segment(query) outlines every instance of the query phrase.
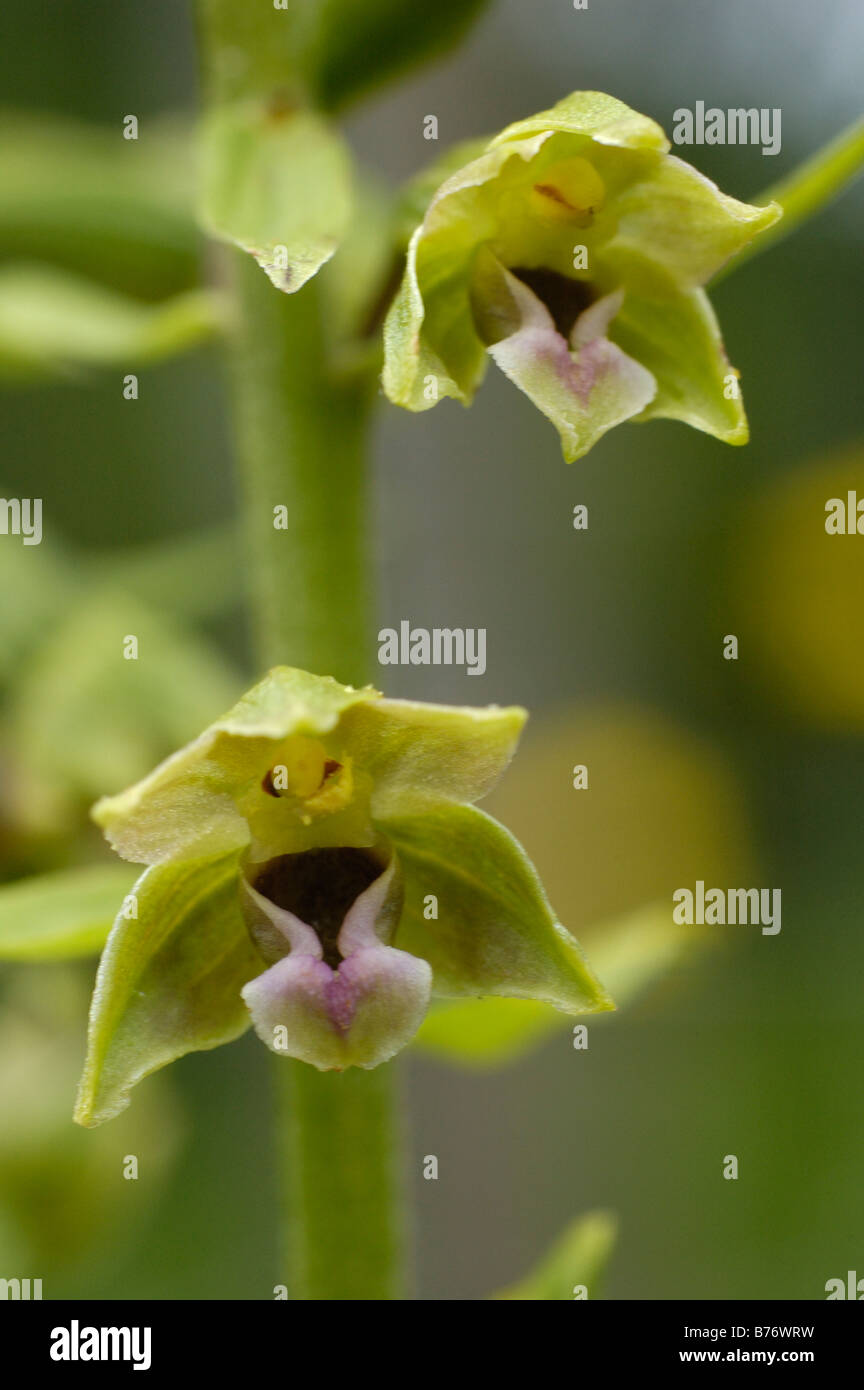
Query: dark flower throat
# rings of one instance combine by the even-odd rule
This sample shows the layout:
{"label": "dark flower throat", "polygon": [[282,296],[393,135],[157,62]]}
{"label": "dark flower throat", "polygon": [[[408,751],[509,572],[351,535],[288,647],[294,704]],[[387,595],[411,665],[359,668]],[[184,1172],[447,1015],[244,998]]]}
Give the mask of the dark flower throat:
{"label": "dark flower throat", "polygon": [[343,959],[336,942],[346,915],[355,901],[384,871],[380,861],[370,850],[347,847],[313,850],[297,854],[284,855],[265,864],[253,884],[256,891],[279,907],[289,911],[314,929],[322,945],[324,962],[335,970]]}
{"label": "dark flower throat", "polygon": [[586,281],[573,279],[552,270],[513,267],[509,272],[527,286],[548,309],[560,334],[567,340],[579,315],[595,301],[596,296],[590,285]]}

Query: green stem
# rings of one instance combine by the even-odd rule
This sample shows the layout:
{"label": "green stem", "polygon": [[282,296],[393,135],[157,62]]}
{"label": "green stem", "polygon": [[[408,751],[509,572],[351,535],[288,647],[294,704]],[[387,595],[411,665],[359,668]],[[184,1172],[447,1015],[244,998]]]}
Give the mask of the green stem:
{"label": "green stem", "polygon": [[293,1298],[342,1301],[391,1300],[405,1295],[402,1278],[403,1230],[400,1147],[394,1140],[398,1067],[392,1062],[367,1073],[354,1068],[342,1073],[320,1073],[303,1063],[277,1064],[277,1077],[285,1121],[283,1156],[288,1179],[285,1219]]}
{"label": "green stem", "polygon": [[[332,372],[319,285],[314,280],[294,296],[278,292],[252,259],[231,251],[228,255],[236,323],[232,359],[239,481],[246,538],[248,584],[257,658],[263,666],[284,662],[359,685],[368,678],[370,636],[370,553],[365,474],[367,437],[374,386],[367,377],[339,378]],[[403,1214],[394,1063],[371,1072],[319,1073],[309,1066],[280,1058],[275,1061],[278,1142],[284,1180],[283,1249],[290,1297],[305,1300],[385,1300],[402,1293]],[[222,101],[250,95],[265,100],[277,94],[303,100],[302,36],[313,10],[305,1],[284,12],[238,0],[199,0],[205,82],[210,100]]]}
{"label": "green stem", "polygon": [[[371,394],[368,380],[337,381],[328,370],[318,291],[314,281],[293,297],[277,292],[251,258],[235,257],[233,266],[238,320],[233,369],[239,466],[248,544],[249,578],[258,652],[264,664],[283,662],[358,683],[366,678],[369,634],[369,553],[364,471]],[[309,1066],[280,1059],[276,1063],[277,1110],[286,1183],[284,1228],[289,1290],[293,1298],[319,1300],[381,1300],[399,1297],[402,1290],[402,1200],[393,1062],[371,1072],[319,1073]],[[273,527],[275,508],[286,508],[287,530]]]}
{"label": "green stem", "polygon": [[238,322],[234,358],[234,379],[239,463],[248,553],[248,577],[258,659],[265,665],[286,663],[359,685],[367,678],[370,640],[369,521],[366,510],[365,459],[372,393],[367,378],[337,380],[328,369],[318,290],[313,281],[294,296],[278,292],[251,258],[235,254],[233,265]]}
{"label": "green stem", "polygon": [[773,201],[783,208],[783,217],[772,227],[761,233],[713,278],[712,286],[751,258],[771,248],[820,211],[843,191],[846,185],[861,174],[864,164],[864,118],[861,118],[786,177],[752,200],[757,206],[764,206]]}
{"label": "green stem", "polygon": [[270,0],[196,0],[205,89],[210,100],[227,100],[278,92],[284,97],[302,102],[307,84],[304,75],[305,60],[310,41],[314,39],[317,4],[307,0],[291,0],[287,8],[277,10]]}

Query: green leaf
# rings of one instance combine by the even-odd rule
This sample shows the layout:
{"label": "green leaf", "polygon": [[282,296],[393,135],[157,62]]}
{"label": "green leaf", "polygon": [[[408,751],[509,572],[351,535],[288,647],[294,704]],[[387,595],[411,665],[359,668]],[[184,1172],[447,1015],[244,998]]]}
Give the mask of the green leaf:
{"label": "green leaf", "polygon": [[708,935],[696,927],[683,925],[673,922],[669,901],[662,901],[649,904],[612,921],[600,923],[582,932],[583,939],[594,963],[620,1008],[628,1007],[647,989],[656,984],[706,945]]}
{"label": "green leaf", "polygon": [[76,557],[76,568],[86,568],[88,581],[98,588],[113,586],[130,593],[148,606],[195,619],[219,617],[241,605],[243,594],[243,549],[236,522],[228,521],[136,546],[125,545],[114,550],[103,550]]}
{"label": "green leaf", "polygon": [[41,113],[0,111],[0,249],[4,260],[24,259],[51,262],[143,299],[163,299],[197,284],[201,238],[195,220],[196,151],[189,128],[175,120],[148,119],[137,142],[123,139],[119,121],[111,127],[87,125]]}
{"label": "green leaf", "polygon": [[[236,678],[216,653],[184,627],[154,613],[138,601],[114,591],[75,605],[48,633],[17,677],[8,718],[14,757],[51,786],[89,801],[106,789],[134,780],[214,714],[236,691]],[[123,647],[132,636],[137,640],[137,659],[125,659]]]}
{"label": "green leaf", "polygon": [[412,1044],[421,1051],[457,1066],[491,1070],[517,1060],[554,1033],[560,1033],[570,1026],[558,1009],[532,1000],[500,998],[435,1000]]}
{"label": "green leaf", "polygon": [[239,990],[264,967],[249,938],[238,906],[238,856],[157,866],[147,870],[132,889],[137,901],[138,920],[118,916],[102,957],[93,996],[88,1034],[88,1052],[74,1116],[79,1125],[92,1126],[114,1117],[128,1105],[130,1091],[141,1079],[188,1052],[214,1048],[239,1036],[251,1023]]}
{"label": "green leaf", "polygon": [[76,367],[104,367],[118,364],[130,370],[184,352],[215,336],[222,326],[219,302],[210,292],[190,291],[158,305],[145,304],[54,267],[15,263],[0,271],[0,372],[13,376],[64,374]]}
{"label": "green leaf", "polygon": [[298,100],[308,95],[309,42],[316,23],[316,12],[321,0],[255,0],[251,3],[240,3],[236,0],[197,0],[199,38],[203,60],[202,64],[208,99],[215,101],[239,98],[269,91],[282,93],[286,98]]}
{"label": "green leaf", "polygon": [[[118,1129],[86,1132],[69,1123],[69,1099],[74,1095],[81,1067],[82,1019],[86,1014],[89,993],[82,970],[60,963],[41,963],[37,970],[25,964],[3,970],[3,1007],[0,1015],[0,1115],[0,1244],[2,1264],[56,1270],[100,1260],[115,1246],[121,1226],[124,1240],[135,1241],[142,1223],[154,1218],[164,1183],[184,1137],[184,1117],[163,1077],[146,1088],[137,1105],[118,1121]],[[146,1155],[146,1179],[142,1182],[118,1181],[120,1155]]]}
{"label": "green leaf", "polygon": [[[39,547],[0,545],[0,593],[16,593],[16,603],[0,604],[0,681],[26,672],[26,655],[46,638],[51,641],[59,617],[71,613],[73,605],[91,601],[112,588],[128,593],[150,610],[175,613],[188,620],[221,616],[241,604],[243,587],[240,539],[232,522],[170,537],[153,543],[85,553],[60,549],[55,536],[45,533]],[[182,639],[198,650],[198,641],[185,631]]]}
{"label": "green leaf", "polygon": [[524,1279],[493,1296],[499,1299],[525,1301],[573,1301],[576,1288],[580,1290],[580,1297],[596,1298],[617,1237],[617,1218],[609,1212],[597,1211],[576,1219]]}
{"label": "green leaf", "polygon": [[415,66],[438,57],[459,42],[487,4],[487,0],[438,0],[433,4],[418,4],[413,0],[317,0],[317,30],[308,61],[317,98],[326,109],[341,106]]}
{"label": "green leaf", "polygon": [[343,140],[322,117],[310,111],[288,109],[251,100],[215,107],[205,119],[203,130],[204,160],[202,217],[208,232],[251,253],[277,288],[293,294],[332,256],[347,229],[351,211],[350,162]]}
{"label": "green leaf", "polygon": [[97,953],[105,943],[119,904],[132,889],[134,873],[125,865],[111,864],[56,872],[0,886],[0,959],[24,961],[64,960]]}
{"label": "green leaf", "polygon": [[[44,535],[40,546],[0,544],[0,594],[15,595],[15,602],[0,603],[0,680],[11,682],[23,668],[28,653],[56,621],[58,608],[78,592],[81,577],[58,550],[50,535]],[[4,496],[11,496],[11,489],[4,491],[0,488]]]}
{"label": "green leaf", "polygon": [[[396,847],[405,877],[406,899],[394,945],[429,961],[434,973],[433,992],[447,996],[502,995],[540,1000],[572,1014],[609,1010],[615,1006],[585,960],[575,939],[556,921],[531,862],[509,832],[475,807],[445,804],[414,816],[388,818],[381,825]],[[424,916],[425,900],[430,894],[437,898],[437,920]]]}

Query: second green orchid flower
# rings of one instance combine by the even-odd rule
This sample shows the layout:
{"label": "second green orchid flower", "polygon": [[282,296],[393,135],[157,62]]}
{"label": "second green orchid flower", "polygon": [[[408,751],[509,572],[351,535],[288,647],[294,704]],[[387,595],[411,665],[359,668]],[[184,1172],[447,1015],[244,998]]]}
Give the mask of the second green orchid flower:
{"label": "second green orchid flower", "polygon": [[91,1013],[89,1051],[76,1114],[81,1123],[96,1124],[123,1109],[134,1082],[183,1053],[228,1042],[251,1024],[269,1048],[324,1069],[377,1066],[409,1043],[423,1019],[432,995],[506,995],[542,1000],[573,1014],[613,1007],[571,936],[557,921],[527,856],[504,828],[470,804],[490,791],[512,756],[526,715],[518,708],[463,709],[384,699],[373,688],[355,689],[289,668],[276,668],[229,713],[135,787],[99,803],[93,813],[119,855],[148,867],[118,917],[100,964]]}
{"label": "second green orchid flower", "polygon": [[[452,155],[409,245],[404,278],[385,325],[384,389],[391,401],[415,411],[429,408],[445,395],[469,403],[484,374],[489,355],[557,428],[567,462],[583,456],[610,428],[628,419],[675,418],[732,444],[744,444],[749,436],[735,370],[728,363],[714,312],[701,286],[732,256],[782,215],[775,203],[761,208],[736,201],[674,155],[661,127],[612,97],[581,91],[548,111],[511,125],[454,171]],[[435,186],[434,172],[419,187]]]}

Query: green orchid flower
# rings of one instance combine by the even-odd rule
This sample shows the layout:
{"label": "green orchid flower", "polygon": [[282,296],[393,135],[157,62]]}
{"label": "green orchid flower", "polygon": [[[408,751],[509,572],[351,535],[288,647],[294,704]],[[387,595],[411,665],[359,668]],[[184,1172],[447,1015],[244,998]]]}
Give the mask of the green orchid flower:
{"label": "green orchid flower", "polygon": [[[701,286],[731,257],[782,215],[778,205],[752,206],[726,196],[708,179],[669,152],[669,142],[658,124],[603,93],[573,93],[549,111],[511,125],[454,172],[452,156],[441,166],[445,176],[409,242],[404,278],[385,325],[384,389],[390,400],[413,411],[425,410],[447,395],[469,404],[483,377],[489,356],[557,427],[568,463],[585,454],[610,428],[628,419],[676,418],[731,444],[744,444],[749,435],[735,370],[728,364],[715,315]],[[420,195],[435,179],[426,174],[417,187]]]}
{"label": "green orchid flower", "polygon": [[503,995],[542,1000],[572,1014],[613,1008],[570,934],[557,922],[529,859],[506,830],[471,804],[489,791],[511,759],[526,715],[518,708],[463,709],[386,699],[370,687],[358,690],[297,670],[276,667],[221,720],[138,784],[97,804],[93,815],[120,856],[149,866],[123,905],[102,957],[91,1011],[89,1051],[76,1114],[81,1123],[95,1124],[122,1109],[136,1080],[186,1052],[225,1043],[252,1025],[269,1048],[324,1070],[378,1066],[410,1042],[424,1018],[431,996]]}

